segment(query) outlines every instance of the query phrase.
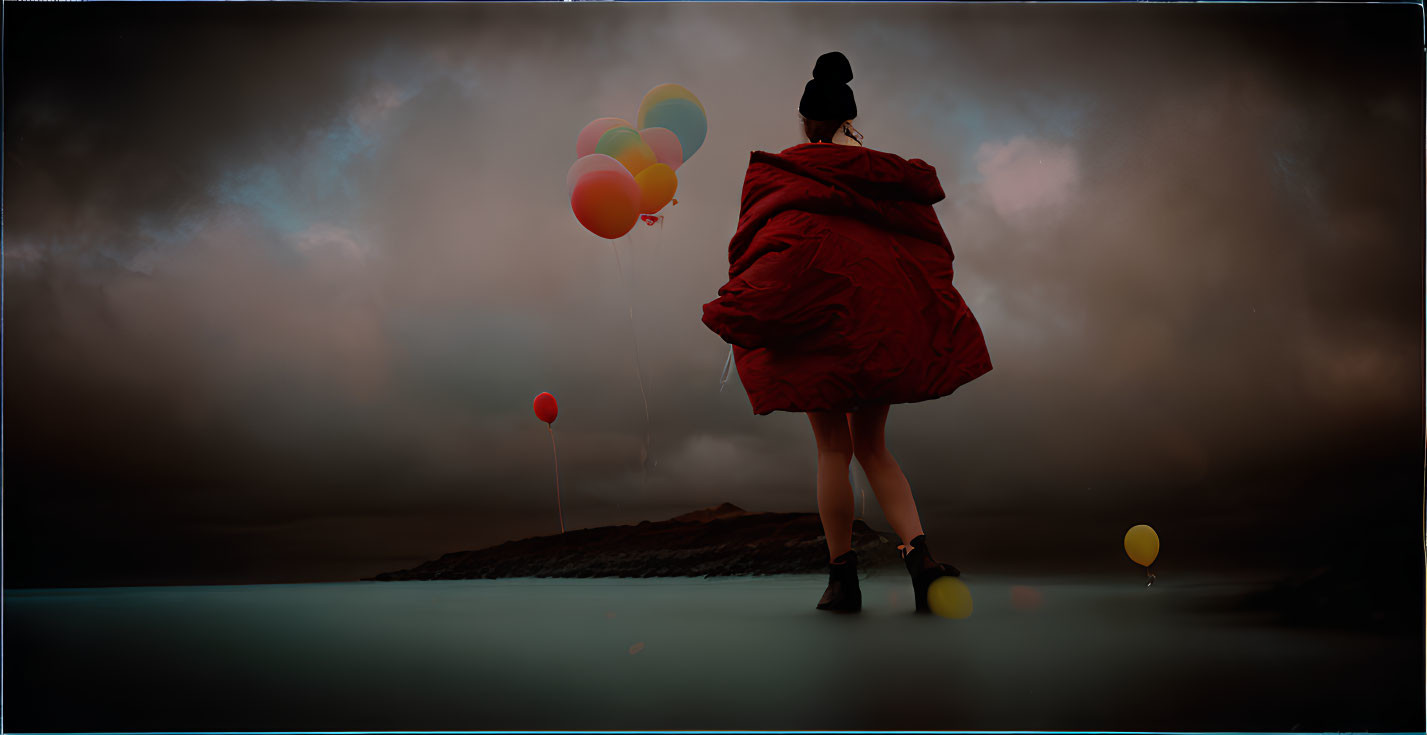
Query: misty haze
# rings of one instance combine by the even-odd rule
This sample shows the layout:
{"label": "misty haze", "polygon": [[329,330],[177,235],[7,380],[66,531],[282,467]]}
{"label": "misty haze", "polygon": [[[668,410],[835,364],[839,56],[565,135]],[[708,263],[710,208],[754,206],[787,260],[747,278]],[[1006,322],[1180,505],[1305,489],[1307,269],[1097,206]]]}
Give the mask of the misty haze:
{"label": "misty haze", "polygon": [[[1125,591],[1160,595],[1175,616],[1250,588],[1347,579],[1304,622],[1374,638],[1361,646],[1284,632],[1197,637],[1197,617],[1156,618],[1147,632],[1197,660],[1169,691],[1198,692],[1242,650],[1255,677],[1311,670],[1315,685],[1265,693],[1282,711],[1309,704],[1337,666],[1378,666],[1388,684],[1351,689],[1342,706],[1279,722],[1247,697],[1200,716],[1144,707],[1107,722],[1083,715],[1066,689],[1030,720],[1006,719],[1020,701],[993,697],[965,726],[1417,729],[1422,681],[1424,363],[1421,9],[1410,6],[748,3],[199,4],[7,4],[4,170],[4,574],[7,611],[35,635],[8,664],[37,666],[27,694],[51,713],[68,707],[54,663],[93,646],[116,658],[154,654],[183,671],[189,630],[163,623],[245,604],[253,617],[228,619],[233,642],[322,629],[324,588],[345,606],[374,601],[312,650],[356,671],[407,654],[345,646],[456,605],[472,606],[419,636],[454,682],[487,682],[438,649],[459,640],[485,655],[511,653],[464,626],[549,612],[511,582],[356,582],[453,553],[559,532],[550,437],[530,409],[538,392],[558,395],[560,512],[570,530],[656,521],[726,502],[754,512],[816,512],[816,448],[806,415],[754,416],[736,374],[719,390],[729,346],[699,322],[724,281],[748,155],[800,144],[797,101],[817,55],[837,48],[850,58],[864,145],[934,165],[947,197],[934,206],[955,253],[955,283],[982,327],[995,370],[942,399],[892,407],[886,435],[939,552],[994,596],[1023,584],[1068,585],[1065,621],[1101,627]],[[616,241],[591,235],[572,215],[565,183],[580,128],[597,117],[634,118],[644,93],[668,81],[688,87],[707,110],[708,138],[678,173],[677,203]],[[519,714],[436,708],[423,717],[323,719],[292,704],[288,719],[204,720],[231,703],[203,698],[171,719],[145,720],[113,703],[59,727],[523,727]],[[722,611],[709,630],[741,629],[723,616],[810,615],[819,584],[796,576],[697,586],[688,598]],[[944,726],[868,704],[838,721],[753,705],[747,721],[621,717],[617,708],[557,726]],[[678,604],[647,579],[629,587],[651,629],[687,643]],[[1121,544],[1131,525],[1151,524],[1162,542],[1152,591]],[[531,594],[602,626],[612,578],[596,603],[560,581]],[[965,649],[990,658],[1018,636],[1014,611],[986,603],[993,630]],[[607,639],[621,666],[665,660],[633,630]],[[386,686],[313,669],[335,701]],[[81,637],[110,610],[142,645]],[[878,531],[889,529],[859,469],[859,516]],[[786,653],[789,678],[804,643],[848,634],[826,620]],[[1075,642],[1035,632],[1046,657],[1078,655]],[[158,587],[323,582],[239,592]],[[917,651],[916,639],[888,624],[886,651]],[[1139,661],[1134,643],[1114,641],[1108,661]],[[27,728],[49,726],[37,707],[11,710]],[[858,666],[893,666],[864,639]],[[873,586],[883,614],[911,599]],[[658,686],[660,675],[626,671],[623,683]],[[78,675],[97,685],[119,674],[96,668]],[[787,640],[775,625],[749,640]],[[423,711],[416,694],[392,706]]]}

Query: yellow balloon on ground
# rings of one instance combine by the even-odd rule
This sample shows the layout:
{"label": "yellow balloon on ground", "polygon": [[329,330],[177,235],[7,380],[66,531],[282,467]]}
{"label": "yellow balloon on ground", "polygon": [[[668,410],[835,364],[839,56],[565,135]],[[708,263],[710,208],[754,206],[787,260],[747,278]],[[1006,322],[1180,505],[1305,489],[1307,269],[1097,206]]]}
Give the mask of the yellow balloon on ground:
{"label": "yellow balloon on ground", "polygon": [[1141,524],[1131,527],[1126,534],[1124,541],[1125,550],[1132,560],[1141,565],[1148,567],[1156,559],[1159,548],[1159,540],[1155,531],[1148,525]]}
{"label": "yellow balloon on ground", "polygon": [[932,581],[927,591],[927,603],[933,613],[944,618],[957,619],[966,619],[972,614],[973,602],[969,588],[957,577],[945,576]]}
{"label": "yellow balloon on ground", "polygon": [[677,177],[672,168],[664,163],[657,163],[647,167],[634,177],[639,187],[641,196],[640,207],[640,214],[654,214],[670,202],[677,189]]}
{"label": "yellow balloon on ground", "polygon": [[644,122],[647,111],[656,104],[669,99],[686,99],[692,101],[707,118],[706,112],[697,97],[689,90],[681,85],[672,83],[665,83],[652,88],[642,99],[637,115],[636,121],[637,127],[641,129],[645,127]]}

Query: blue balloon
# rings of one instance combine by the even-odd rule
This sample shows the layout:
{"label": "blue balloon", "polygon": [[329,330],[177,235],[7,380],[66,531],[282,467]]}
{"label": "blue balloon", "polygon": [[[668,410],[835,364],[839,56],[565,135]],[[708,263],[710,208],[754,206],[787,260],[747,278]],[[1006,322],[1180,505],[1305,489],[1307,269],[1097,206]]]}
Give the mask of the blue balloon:
{"label": "blue balloon", "polygon": [[680,142],[684,155],[685,162],[692,157],[705,140],[707,129],[707,121],[703,112],[698,105],[690,100],[681,98],[672,98],[660,102],[650,107],[644,116],[643,127],[662,127],[673,131]]}

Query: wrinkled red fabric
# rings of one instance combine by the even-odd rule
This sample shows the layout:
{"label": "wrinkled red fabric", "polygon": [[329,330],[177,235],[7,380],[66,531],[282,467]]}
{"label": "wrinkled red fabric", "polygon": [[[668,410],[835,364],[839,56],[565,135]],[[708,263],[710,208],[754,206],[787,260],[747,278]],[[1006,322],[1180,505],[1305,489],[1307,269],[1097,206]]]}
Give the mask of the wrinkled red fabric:
{"label": "wrinkled red fabric", "polygon": [[703,308],[703,324],[733,346],[735,364],[755,414],[777,411],[853,411],[870,405],[919,402],[943,396],[993,369],[981,328],[952,282],[954,254],[932,206],[945,197],[934,168],[922,161],[862,147],[806,142],[778,152],[752,151],[743,186],[738,227],[729,244],[729,280]]}

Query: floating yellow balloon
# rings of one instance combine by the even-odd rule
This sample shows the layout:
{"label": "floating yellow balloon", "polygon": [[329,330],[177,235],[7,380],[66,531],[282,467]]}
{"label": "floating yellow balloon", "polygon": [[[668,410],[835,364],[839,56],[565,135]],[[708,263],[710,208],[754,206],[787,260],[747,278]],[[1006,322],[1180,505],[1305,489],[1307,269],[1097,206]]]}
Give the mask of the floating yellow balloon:
{"label": "floating yellow balloon", "polygon": [[1139,524],[1129,529],[1125,536],[1124,543],[1125,549],[1130,558],[1138,564],[1147,567],[1154,562],[1159,550],[1159,540],[1155,531],[1149,525]]}
{"label": "floating yellow balloon", "polygon": [[657,163],[647,167],[634,178],[639,187],[641,196],[640,214],[654,214],[668,204],[677,189],[677,177],[672,168],[664,163]]}
{"label": "floating yellow balloon", "polygon": [[944,618],[955,619],[966,619],[972,614],[973,602],[969,588],[958,578],[950,576],[944,576],[934,580],[927,589],[927,603],[933,613]]}

